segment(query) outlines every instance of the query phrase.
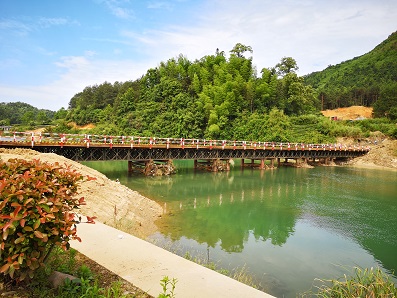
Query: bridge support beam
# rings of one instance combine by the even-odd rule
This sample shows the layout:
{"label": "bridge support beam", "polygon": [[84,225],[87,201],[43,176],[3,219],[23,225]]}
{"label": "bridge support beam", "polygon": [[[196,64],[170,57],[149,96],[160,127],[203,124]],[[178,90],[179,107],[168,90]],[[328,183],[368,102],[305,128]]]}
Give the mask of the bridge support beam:
{"label": "bridge support beam", "polygon": [[128,174],[132,174],[133,172],[133,161],[132,160],[128,160]]}
{"label": "bridge support beam", "polygon": [[[269,158],[264,158],[260,159],[249,159],[251,160],[250,163],[245,163],[245,159],[241,159],[241,165],[242,169],[246,167],[262,169],[273,169],[274,167],[274,160],[276,159],[272,158],[268,159]],[[270,160],[270,164],[269,165],[265,162],[268,160]],[[259,163],[257,162],[255,161],[259,161]]]}
{"label": "bridge support beam", "polygon": [[273,158],[271,158],[270,161],[270,167],[271,169],[275,168],[274,163],[275,159]]}

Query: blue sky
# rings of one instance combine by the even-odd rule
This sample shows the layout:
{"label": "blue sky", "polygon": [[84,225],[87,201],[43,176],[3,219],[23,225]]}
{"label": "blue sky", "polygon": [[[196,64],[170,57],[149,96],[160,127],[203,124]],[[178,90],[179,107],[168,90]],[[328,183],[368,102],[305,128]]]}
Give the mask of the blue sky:
{"label": "blue sky", "polygon": [[277,0],[60,0],[0,0],[0,102],[23,101],[36,107],[57,110],[68,105],[71,98],[86,87],[105,82],[125,81],[138,79],[150,68],[158,66],[160,62],[182,54],[192,61],[214,53],[217,48],[227,54],[236,43],[242,43],[253,48],[253,63],[259,69],[275,66],[282,57],[293,57],[298,63],[300,75],[324,69],[331,64],[336,64],[368,52],[397,30],[397,4],[395,0]]}

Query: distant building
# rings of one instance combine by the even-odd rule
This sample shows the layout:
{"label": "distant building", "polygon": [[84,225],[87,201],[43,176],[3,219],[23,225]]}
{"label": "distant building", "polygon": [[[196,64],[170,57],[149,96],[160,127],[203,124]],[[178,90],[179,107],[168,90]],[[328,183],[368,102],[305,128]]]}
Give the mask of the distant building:
{"label": "distant building", "polygon": [[3,131],[7,131],[11,130],[12,126],[0,126],[0,130]]}

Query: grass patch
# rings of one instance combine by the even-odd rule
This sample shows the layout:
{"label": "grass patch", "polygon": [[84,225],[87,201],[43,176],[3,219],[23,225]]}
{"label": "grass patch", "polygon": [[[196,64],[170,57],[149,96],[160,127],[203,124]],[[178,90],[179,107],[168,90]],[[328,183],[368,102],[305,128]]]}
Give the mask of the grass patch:
{"label": "grass patch", "polygon": [[363,269],[361,268],[355,267],[351,276],[344,275],[344,277],[340,279],[324,280],[318,280],[321,284],[320,286],[316,286],[317,291],[310,291],[299,296],[301,297],[307,297],[342,298],[364,297],[369,298],[390,298],[397,297],[397,289],[395,284],[391,281],[389,276],[378,268]]}

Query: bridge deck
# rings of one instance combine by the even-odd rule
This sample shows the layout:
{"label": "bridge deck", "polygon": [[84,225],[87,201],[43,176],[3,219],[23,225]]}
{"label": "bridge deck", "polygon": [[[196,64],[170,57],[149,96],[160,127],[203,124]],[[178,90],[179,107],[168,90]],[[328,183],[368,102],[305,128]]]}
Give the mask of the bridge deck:
{"label": "bridge deck", "polygon": [[321,158],[352,158],[366,154],[370,148],[354,146],[347,146],[340,144],[314,144],[292,143],[262,142],[218,140],[211,140],[139,137],[111,136],[67,134],[51,133],[3,132],[0,136],[0,147],[7,148],[31,148],[42,153],[55,153],[76,161],[115,160],[159,160],[182,159],[260,159],[283,158],[293,159],[308,158],[316,159]]}

